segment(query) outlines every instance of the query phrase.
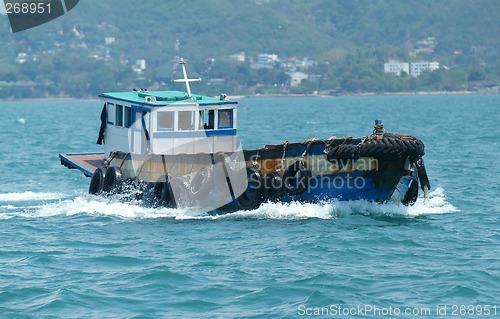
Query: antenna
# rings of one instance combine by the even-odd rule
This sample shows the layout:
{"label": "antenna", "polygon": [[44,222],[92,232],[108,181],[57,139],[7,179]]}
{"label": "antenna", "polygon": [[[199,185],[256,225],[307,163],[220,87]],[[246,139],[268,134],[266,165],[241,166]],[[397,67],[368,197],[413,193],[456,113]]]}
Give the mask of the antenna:
{"label": "antenna", "polygon": [[177,38],[175,45],[175,53],[173,61],[172,70],[172,76],[174,76],[176,75],[177,67],[180,61],[180,42]]}
{"label": "antenna", "polygon": [[181,65],[183,73],[184,78],[182,79],[176,79],[172,81],[175,82],[184,82],[186,86],[187,94],[188,92],[188,97],[191,98],[192,97],[191,92],[190,86],[190,82],[198,82],[203,80],[201,78],[193,79],[189,79],[187,75],[187,73],[185,67],[186,62],[182,59],[184,58],[180,58],[179,64]]}

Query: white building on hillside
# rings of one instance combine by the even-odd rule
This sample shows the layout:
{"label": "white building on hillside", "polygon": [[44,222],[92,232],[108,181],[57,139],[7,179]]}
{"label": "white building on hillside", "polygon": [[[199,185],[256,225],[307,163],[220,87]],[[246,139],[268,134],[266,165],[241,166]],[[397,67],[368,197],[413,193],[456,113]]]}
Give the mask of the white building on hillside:
{"label": "white building on hillside", "polygon": [[433,71],[439,69],[439,62],[433,61],[434,62],[423,61],[422,62],[412,63],[411,63],[410,67],[410,71],[412,76],[416,77],[420,76],[422,72],[429,71]]}
{"label": "white building on hillside", "polygon": [[274,54],[259,54],[257,58],[257,62],[261,64],[270,64],[275,62],[279,62],[279,60],[278,55]]}
{"label": "white building on hillside", "polygon": [[401,72],[405,72],[406,74],[410,74],[410,64],[406,62],[390,61],[389,62],[384,64],[384,73],[393,73],[400,77],[401,73]]}
{"label": "white building on hillside", "polygon": [[309,78],[309,77],[306,73],[300,72],[292,72],[287,74],[291,77],[290,82],[290,86],[293,87],[299,86],[303,79],[304,80]]}
{"label": "white building on hillside", "polygon": [[276,63],[280,61],[278,55],[274,54],[258,54],[256,62],[251,64],[251,67],[255,69],[263,68],[272,69]]}
{"label": "white building on hillside", "polygon": [[229,56],[229,60],[235,62],[245,62],[246,58],[246,56],[245,52],[242,51],[242,52],[234,54]]}

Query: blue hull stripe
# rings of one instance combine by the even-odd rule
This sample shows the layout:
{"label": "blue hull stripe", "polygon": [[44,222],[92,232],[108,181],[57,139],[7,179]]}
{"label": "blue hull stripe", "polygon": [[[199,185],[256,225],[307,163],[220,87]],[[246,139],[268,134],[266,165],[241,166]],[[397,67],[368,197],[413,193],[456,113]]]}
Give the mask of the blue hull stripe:
{"label": "blue hull stripe", "polygon": [[154,132],[153,135],[154,138],[183,138],[200,137],[223,136],[237,136],[237,129],[228,129],[226,130],[218,130],[196,131],[180,131],[173,132],[169,131],[161,132]]}

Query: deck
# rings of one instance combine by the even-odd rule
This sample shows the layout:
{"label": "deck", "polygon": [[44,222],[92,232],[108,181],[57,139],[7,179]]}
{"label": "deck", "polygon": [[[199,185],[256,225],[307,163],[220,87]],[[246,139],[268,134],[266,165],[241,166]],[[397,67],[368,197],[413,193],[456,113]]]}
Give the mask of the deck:
{"label": "deck", "polygon": [[85,154],[59,154],[61,164],[70,169],[77,169],[81,171],[85,176],[90,177],[92,176],[95,170],[99,167],[104,166],[104,153],[87,153]]}

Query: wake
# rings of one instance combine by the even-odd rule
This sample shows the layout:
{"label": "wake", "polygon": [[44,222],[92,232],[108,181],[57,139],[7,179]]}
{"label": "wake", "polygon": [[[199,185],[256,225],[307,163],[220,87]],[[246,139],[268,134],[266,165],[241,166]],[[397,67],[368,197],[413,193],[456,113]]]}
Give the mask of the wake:
{"label": "wake", "polygon": [[169,218],[180,220],[210,220],[233,219],[283,220],[320,219],[328,220],[347,217],[352,215],[381,216],[412,218],[421,216],[452,213],[460,211],[449,203],[442,188],[438,188],[430,193],[428,199],[419,198],[413,206],[408,206],[392,204],[380,204],[364,201],[344,201],[332,200],[319,203],[264,203],[259,208],[248,211],[239,211],[231,213],[213,212],[207,213],[190,209],[179,209],[159,207],[144,207],[140,201],[122,202],[116,197],[107,198],[90,195],[83,195],[67,199],[66,195],[53,193],[35,193],[31,192],[0,194],[1,219],[9,218],[17,216],[33,218],[43,218],[59,216],[73,216],[81,214],[96,216],[105,216],[126,219],[146,219]]}

